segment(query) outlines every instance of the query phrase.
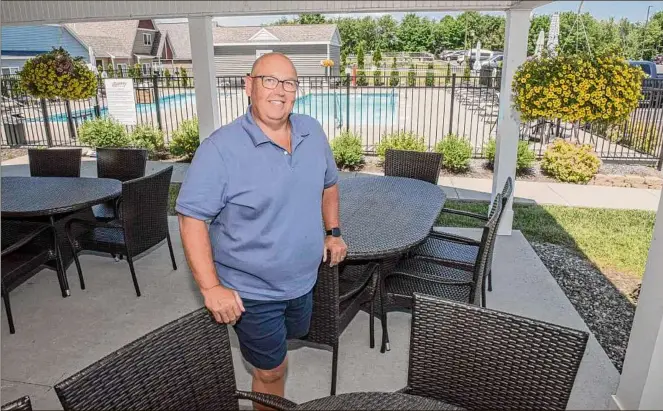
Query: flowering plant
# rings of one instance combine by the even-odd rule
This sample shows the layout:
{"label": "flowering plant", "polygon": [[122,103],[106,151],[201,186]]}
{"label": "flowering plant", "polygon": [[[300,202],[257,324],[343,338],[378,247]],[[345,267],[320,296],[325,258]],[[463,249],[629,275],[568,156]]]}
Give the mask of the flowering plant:
{"label": "flowering plant", "polygon": [[80,57],[72,58],[68,52],[62,48],[54,49],[50,52],[42,54],[27,60],[19,74],[20,84],[31,96],[48,99],[59,98],[74,100],[90,98],[96,95],[97,89],[97,80],[92,70],[87,67],[84,60]]}
{"label": "flowering plant", "polygon": [[334,61],[330,59],[325,59],[321,61],[321,65],[325,67],[333,67],[334,65]]}
{"label": "flowering plant", "polygon": [[613,55],[590,56],[586,55],[561,55],[553,57],[544,54],[540,57],[530,57],[515,73],[512,87],[515,107],[521,114],[521,118],[526,121],[538,119],[561,119],[566,122],[595,121],[606,123],[613,123],[625,120],[637,106],[641,96],[642,81],[645,76],[640,68],[630,66],[623,58]]}

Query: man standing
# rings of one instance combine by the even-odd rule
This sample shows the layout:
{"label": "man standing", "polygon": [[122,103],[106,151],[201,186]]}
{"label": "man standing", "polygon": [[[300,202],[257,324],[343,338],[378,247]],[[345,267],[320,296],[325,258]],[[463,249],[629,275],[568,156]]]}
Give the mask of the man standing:
{"label": "man standing", "polygon": [[238,337],[242,355],[254,367],[252,390],[284,396],[287,339],[303,337],[308,333],[312,307],[312,292],[321,260],[335,265],[344,260],[347,248],[340,235],[339,214],[338,172],[325,134],[320,124],[312,117],[292,113],[298,86],[297,73],[291,61],[280,53],[268,53],[257,59],[246,81],[246,93],[252,100],[247,112],[233,122],[220,128],[200,144],[188,171],[176,203],[185,255],[208,308],[218,322],[233,325]]}

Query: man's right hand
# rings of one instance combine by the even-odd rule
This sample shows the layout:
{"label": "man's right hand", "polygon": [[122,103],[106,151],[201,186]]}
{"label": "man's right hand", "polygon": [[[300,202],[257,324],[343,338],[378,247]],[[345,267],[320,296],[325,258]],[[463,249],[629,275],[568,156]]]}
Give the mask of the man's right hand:
{"label": "man's right hand", "polygon": [[226,288],[221,285],[218,285],[201,291],[204,297],[204,302],[206,307],[213,315],[218,323],[222,323],[234,325],[236,321],[240,318],[241,313],[245,311],[242,301],[237,291]]}

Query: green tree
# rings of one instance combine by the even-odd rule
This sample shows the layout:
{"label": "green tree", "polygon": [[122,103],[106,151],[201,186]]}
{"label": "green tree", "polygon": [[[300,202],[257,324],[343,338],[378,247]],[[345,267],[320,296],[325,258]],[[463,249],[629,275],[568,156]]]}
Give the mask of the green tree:
{"label": "green tree", "polygon": [[541,30],[544,30],[545,35],[547,36],[549,29],[550,25],[551,17],[550,15],[537,15],[532,18],[530,25],[528,36],[528,55],[533,55],[535,51],[536,45],[536,41]]}
{"label": "green tree", "polygon": [[433,63],[429,63],[427,68],[425,80],[425,86],[430,87],[434,86],[435,80],[434,71],[434,67]]}
{"label": "green tree", "polygon": [[415,68],[413,64],[410,64],[410,70],[408,71],[407,78],[407,85],[410,87],[414,87],[416,84],[416,77]]}
{"label": "green tree", "polygon": [[188,87],[189,83],[189,79],[187,71],[185,67],[181,67],[180,70],[180,74],[183,88],[184,87]]}
{"label": "green tree", "polygon": [[374,71],[374,75],[373,84],[376,86],[383,86],[384,84],[383,72],[379,68]]}
{"label": "green tree", "polygon": [[392,64],[391,68],[392,68],[390,76],[389,85],[392,87],[396,87],[399,85],[400,81],[400,75],[397,68],[397,63],[396,58],[393,58]]}
{"label": "green tree", "polygon": [[327,22],[326,18],[319,13],[304,13],[299,15],[296,20],[296,24],[326,24]]}
{"label": "green tree", "polygon": [[399,24],[391,15],[387,14],[379,18],[376,23],[376,47],[380,47],[382,50],[389,51],[396,51],[398,48],[398,43],[397,30]]}
{"label": "green tree", "polygon": [[381,52],[379,46],[378,46],[373,53],[372,58],[373,65],[377,66],[375,67],[380,67],[380,66],[382,62],[382,57]]}
{"label": "green tree", "polygon": [[358,45],[356,53],[357,59],[357,64],[360,69],[364,69],[364,58],[365,60],[364,51],[364,43],[362,42]]}
{"label": "green tree", "polygon": [[166,80],[166,87],[170,87],[171,83],[171,78],[172,76],[170,71],[167,67],[164,72],[164,76]]}
{"label": "green tree", "polygon": [[652,16],[646,27],[642,29],[643,35],[643,39],[641,43],[641,58],[652,61],[655,56],[663,53],[663,11],[659,11]]}
{"label": "green tree", "polygon": [[401,47],[402,51],[417,52],[431,51],[433,44],[433,26],[430,20],[411,13],[405,15],[398,28],[397,33],[398,40]]}

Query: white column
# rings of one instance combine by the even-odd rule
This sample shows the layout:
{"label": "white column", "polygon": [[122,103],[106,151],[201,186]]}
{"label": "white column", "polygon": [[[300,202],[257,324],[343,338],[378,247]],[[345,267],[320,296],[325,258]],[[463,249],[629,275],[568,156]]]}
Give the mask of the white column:
{"label": "white column", "polygon": [[213,25],[211,15],[201,17],[188,17],[194,81],[195,85],[196,107],[201,141],[206,138],[221,125],[215,70],[213,42]]}
{"label": "white column", "polygon": [[[531,9],[519,10],[507,10],[506,16],[505,40],[499,103],[495,161],[492,191],[492,199],[501,191],[508,176],[515,180],[516,160],[520,121],[518,113],[512,109],[511,104],[512,95],[511,88],[513,78],[516,70],[526,59]],[[498,232],[499,235],[510,235],[513,223],[512,196],[504,212]]]}
{"label": "white column", "polygon": [[617,391],[613,397],[615,408],[629,410],[650,410],[663,408],[663,297],[663,240],[663,194],[659,206],[647,263],[642,282],[640,295],[632,327],[619,384]]}

